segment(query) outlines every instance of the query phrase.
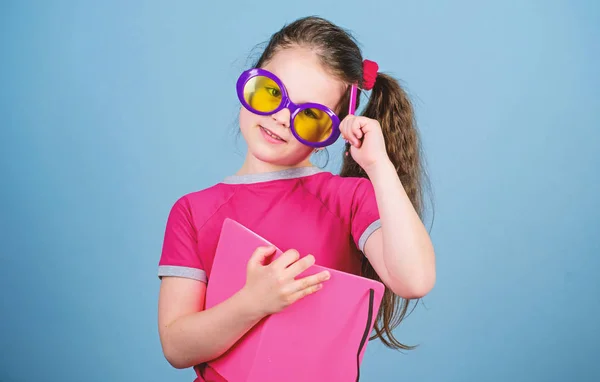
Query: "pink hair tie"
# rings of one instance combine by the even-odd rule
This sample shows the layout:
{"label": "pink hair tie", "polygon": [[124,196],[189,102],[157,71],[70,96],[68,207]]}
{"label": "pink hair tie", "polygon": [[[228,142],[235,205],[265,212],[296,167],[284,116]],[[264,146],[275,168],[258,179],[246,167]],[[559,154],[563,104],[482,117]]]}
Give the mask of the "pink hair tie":
{"label": "pink hair tie", "polygon": [[[362,89],[367,90],[371,90],[375,83],[377,77],[378,69],[378,65],[375,61],[365,60],[363,62],[363,81]],[[351,88],[350,95],[349,115],[354,115],[355,111],[357,91],[358,84],[352,84]]]}
{"label": "pink hair tie", "polygon": [[377,63],[373,61],[367,60],[365,59],[363,62],[363,90],[371,90],[374,85],[376,80],[379,67]]}

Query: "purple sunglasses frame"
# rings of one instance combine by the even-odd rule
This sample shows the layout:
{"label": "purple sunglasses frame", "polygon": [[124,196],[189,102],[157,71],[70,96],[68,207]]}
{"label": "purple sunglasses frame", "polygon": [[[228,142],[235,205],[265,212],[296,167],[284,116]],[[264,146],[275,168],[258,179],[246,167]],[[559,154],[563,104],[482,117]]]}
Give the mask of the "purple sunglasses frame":
{"label": "purple sunglasses frame", "polygon": [[[286,89],[281,80],[272,73],[262,68],[253,68],[243,72],[238,79],[236,86],[238,98],[242,105],[250,112],[260,115],[271,115],[276,113],[285,108],[289,109],[290,113],[290,130],[296,139],[305,145],[316,148],[324,147],[332,144],[339,138],[340,134],[339,126],[340,122],[339,117],[330,109],[322,104],[312,103],[295,104],[290,99]],[[251,107],[246,101],[244,95],[244,88],[247,82],[257,76],[264,76],[274,81],[279,87],[282,94],[282,100],[279,106],[275,110],[267,112],[261,112]],[[304,109],[315,108],[328,114],[332,121],[331,134],[327,139],[321,142],[313,142],[307,141],[298,135],[294,127],[294,118]],[[356,101],[356,88],[353,84],[351,92],[349,112],[353,115]]]}

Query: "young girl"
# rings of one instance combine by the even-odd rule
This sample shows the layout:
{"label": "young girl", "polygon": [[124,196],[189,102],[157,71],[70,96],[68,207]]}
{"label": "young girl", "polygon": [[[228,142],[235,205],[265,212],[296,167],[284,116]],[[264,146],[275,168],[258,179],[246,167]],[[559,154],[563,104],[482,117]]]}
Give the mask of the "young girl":
{"label": "young girl", "polygon": [[[182,196],[174,205],[169,215],[158,273],[161,280],[158,321],[162,348],[167,360],[176,368],[195,367],[201,381],[221,380],[205,363],[221,355],[262,319],[327,286],[328,272],[295,279],[313,263],[383,281],[386,290],[375,328],[376,336],[391,348],[409,348],[394,339],[392,330],[403,318],[409,300],[422,297],[432,289],[435,281],[434,249],[420,217],[422,206],[420,181],[421,167],[411,105],[405,93],[392,77],[377,72],[377,64],[363,59],[359,47],[348,33],[324,19],[309,17],[295,21],[274,34],[254,68],[241,74],[237,86],[240,103],[240,128],[248,147],[244,163],[236,174],[209,188]],[[261,261],[275,253],[273,248],[257,248],[248,261],[246,285],[234,296],[213,308],[204,310],[205,293],[222,224],[226,217],[236,220],[286,252],[266,267]],[[339,135],[347,142],[341,177],[322,171],[310,163],[310,155],[334,142]],[[363,116],[348,115],[351,104],[359,104],[354,85],[372,92]]]}

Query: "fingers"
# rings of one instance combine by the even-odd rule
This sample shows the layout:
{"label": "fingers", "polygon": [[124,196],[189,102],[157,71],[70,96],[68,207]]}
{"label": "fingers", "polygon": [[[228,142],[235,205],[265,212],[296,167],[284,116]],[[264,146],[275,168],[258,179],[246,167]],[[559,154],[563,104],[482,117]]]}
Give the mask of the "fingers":
{"label": "fingers", "polygon": [[291,250],[286,251],[278,258],[272,262],[271,266],[277,270],[281,271],[285,269],[289,266],[294,263],[299,259],[300,255],[298,251],[294,249],[289,249]]}
{"label": "fingers", "polygon": [[323,272],[300,279],[291,284],[291,288],[294,288],[295,292],[291,293],[289,297],[289,302],[292,303],[298,300],[316,292],[323,288],[323,284],[322,283],[330,278],[329,272],[323,270]]}
{"label": "fingers", "polygon": [[362,143],[361,139],[363,138],[364,134],[362,128],[366,121],[365,121],[363,117],[355,116],[347,116],[342,122],[340,126],[340,131],[344,139],[350,142],[354,147],[360,147]]}
{"label": "fingers", "polygon": [[299,292],[305,289],[308,289],[318,284],[320,284],[326,281],[331,277],[328,271],[323,271],[316,274],[312,275],[296,280],[290,285],[291,291],[295,292]]}
{"label": "fingers", "polygon": [[359,118],[354,118],[350,127],[351,132],[357,140],[360,140],[363,136],[364,135],[362,129],[362,120]]}
{"label": "fingers", "polygon": [[276,253],[276,248],[273,246],[263,246],[257,248],[253,253],[248,262],[248,266],[252,267],[259,265],[264,265],[266,259]]}
{"label": "fingers", "polygon": [[313,255],[308,255],[295,262],[287,268],[286,272],[290,278],[294,278],[315,264],[315,259]]}

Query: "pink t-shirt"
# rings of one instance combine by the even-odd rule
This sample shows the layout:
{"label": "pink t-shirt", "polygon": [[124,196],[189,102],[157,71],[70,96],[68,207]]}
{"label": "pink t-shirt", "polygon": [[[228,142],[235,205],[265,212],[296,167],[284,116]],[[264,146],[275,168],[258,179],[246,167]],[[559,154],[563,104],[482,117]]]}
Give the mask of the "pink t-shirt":
{"label": "pink t-shirt", "polygon": [[360,275],[365,243],[370,235],[381,226],[373,187],[369,179],[341,177],[314,167],[304,167],[268,173],[226,177],[224,181],[206,189],[185,195],[176,201],[168,217],[163,247],[158,269],[158,276],[179,276],[209,283],[212,265],[222,225],[225,218],[231,218],[268,240],[283,251],[294,248],[303,256],[313,254],[318,265]]}

